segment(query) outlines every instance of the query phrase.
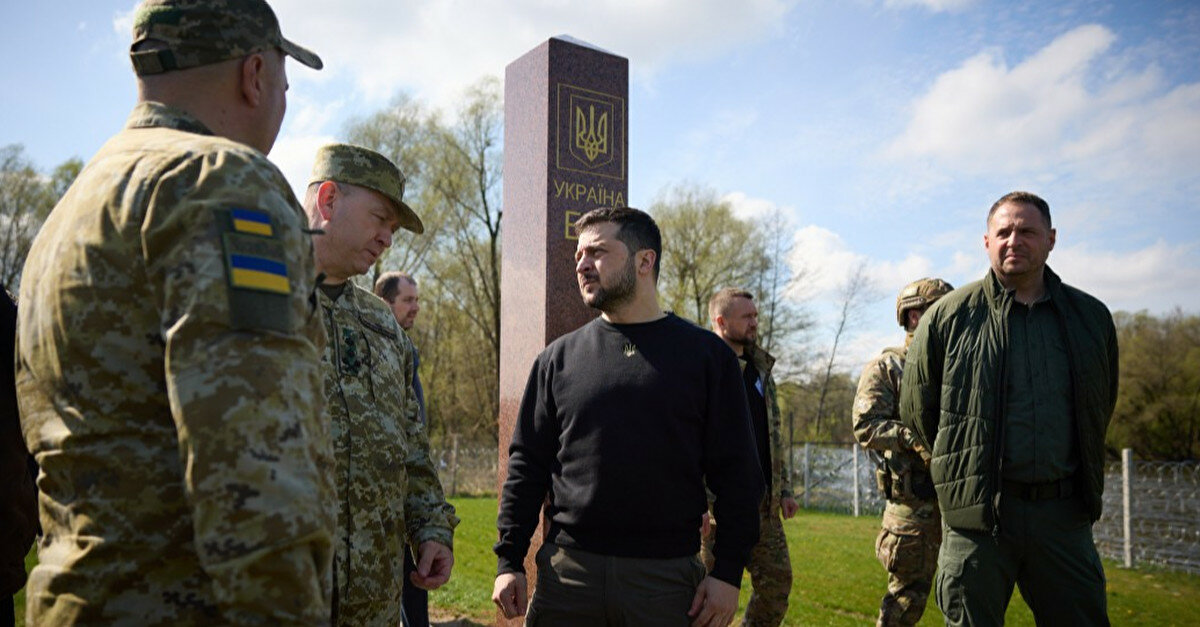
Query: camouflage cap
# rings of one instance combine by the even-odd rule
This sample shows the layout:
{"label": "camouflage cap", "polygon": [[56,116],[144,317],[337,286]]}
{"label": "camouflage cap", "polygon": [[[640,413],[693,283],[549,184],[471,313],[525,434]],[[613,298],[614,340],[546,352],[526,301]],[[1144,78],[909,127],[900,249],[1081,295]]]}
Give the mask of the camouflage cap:
{"label": "camouflage cap", "polygon": [[[143,0],[135,12],[131,58],[136,74],[144,76],[216,63],[272,48],[277,48],[310,68],[321,70],[323,63],[316,54],[284,38],[275,14],[265,0]],[[160,42],[166,47],[139,50],[139,44],[149,40]]]}
{"label": "camouflage cap", "polygon": [[897,298],[897,320],[902,328],[906,328],[905,319],[905,312],[910,309],[919,308],[927,308],[943,296],[954,289],[948,282],[937,278],[922,278],[907,285],[902,289]]}
{"label": "camouflage cap", "polygon": [[403,201],[406,177],[393,162],[378,152],[359,146],[347,144],[329,144],[318,149],[309,184],[330,180],[374,190],[391,200],[398,216],[400,226],[414,233],[423,233],[424,227],[416,212]]}

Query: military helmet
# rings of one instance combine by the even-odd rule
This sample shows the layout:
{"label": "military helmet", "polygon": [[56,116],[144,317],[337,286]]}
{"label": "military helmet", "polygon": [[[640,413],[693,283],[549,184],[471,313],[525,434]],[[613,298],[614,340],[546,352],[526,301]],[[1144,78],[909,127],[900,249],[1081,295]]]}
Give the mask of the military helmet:
{"label": "military helmet", "polygon": [[950,284],[943,280],[935,278],[923,278],[906,285],[897,296],[896,311],[897,319],[901,327],[905,328],[905,312],[910,309],[919,308],[923,309],[930,306],[940,298],[954,289]]}

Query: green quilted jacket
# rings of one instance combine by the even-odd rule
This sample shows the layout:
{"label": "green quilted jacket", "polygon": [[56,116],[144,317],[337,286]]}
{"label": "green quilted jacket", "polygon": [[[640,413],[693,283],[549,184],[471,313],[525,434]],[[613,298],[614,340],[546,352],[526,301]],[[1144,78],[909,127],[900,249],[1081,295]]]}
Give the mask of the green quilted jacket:
{"label": "green quilted jacket", "polygon": [[[944,520],[950,528],[997,532],[1004,439],[1004,377],[1008,344],[1008,314],[1014,300],[990,271],[985,278],[956,290],[941,299],[924,314],[909,350],[901,386],[900,412],[902,421],[932,453],[931,472]],[[1114,324],[1107,308],[1096,298],[1065,284],[1047,266],[1044,277],[1050,302],[1067,342],[1072,384],[1071,396],[1079,459],[1076,483],[1093,521],[1100,517],[1104,477],[1104,437],[1118,394],[1118,351]]]}

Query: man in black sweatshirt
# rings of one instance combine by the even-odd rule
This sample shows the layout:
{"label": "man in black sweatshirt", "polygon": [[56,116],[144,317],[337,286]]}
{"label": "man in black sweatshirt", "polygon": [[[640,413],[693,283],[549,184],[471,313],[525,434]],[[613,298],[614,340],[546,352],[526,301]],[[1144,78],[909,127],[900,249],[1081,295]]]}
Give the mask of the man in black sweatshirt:
{"label": "man in black sweatshirt", "polygon": [[[499,512],[498,573],[492,598],[507,618],[525,614],[527,586],[522,564],[543,503],[547,500],[548,534],[536,557],[538,572],[537,592],[530,606],[526,624],[631,624],[725,626],[732,620],[743,570],[759,534],[758,505],[765,489],[747,413],[747,401],[735,355],[716,335],[659,309],[656,290],[662,237],[649,215],[631,208],[603,208],[587,213],[578,221],[577,277],[583,301],[603,315],[551,344],[535,361],[523,397],[509,453],[508,478],[503,487]],[[714,548],[715,564],[709,576],[697,556],[701,518],[706,510],[705,482],[716,496],[715,513],[721,523]]]}

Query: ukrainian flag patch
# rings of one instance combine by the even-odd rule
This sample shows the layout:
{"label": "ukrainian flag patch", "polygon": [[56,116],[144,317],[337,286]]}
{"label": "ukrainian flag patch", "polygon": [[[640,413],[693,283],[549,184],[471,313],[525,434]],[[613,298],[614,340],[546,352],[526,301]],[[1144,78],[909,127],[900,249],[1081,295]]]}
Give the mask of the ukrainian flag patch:
{"label": "ukrainian flag patch", "polygon": [[290,294],[290,285],[288,281],[286,264],[269,258],[235,253],[229,256],[230,280],[231,285],[236,288],[252,289],[282,294]]}
{"label": "ukrainian flag patch", "polygon": [[230,210],[230,215],[234,231],[244,233],[272,237],[273,231],[270,215],[261,211],[235,208]]}

